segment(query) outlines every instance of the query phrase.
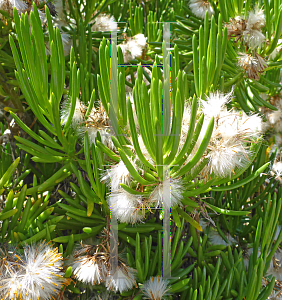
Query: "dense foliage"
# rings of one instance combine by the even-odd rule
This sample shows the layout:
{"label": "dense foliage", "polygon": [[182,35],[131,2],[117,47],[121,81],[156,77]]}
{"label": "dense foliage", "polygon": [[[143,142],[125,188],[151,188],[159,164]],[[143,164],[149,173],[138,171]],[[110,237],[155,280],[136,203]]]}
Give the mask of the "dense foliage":
{"label": "dense foliage", "polygon": [[0,158],[0,299],[178,299],[208,300],[231,299],[245,300],[282,299],[281,211],[282,199],[282,163],[281,159],[282,129],[281,69],[282,63],[282,0],[231,0],[139,1],[45,0],[0,0]]}

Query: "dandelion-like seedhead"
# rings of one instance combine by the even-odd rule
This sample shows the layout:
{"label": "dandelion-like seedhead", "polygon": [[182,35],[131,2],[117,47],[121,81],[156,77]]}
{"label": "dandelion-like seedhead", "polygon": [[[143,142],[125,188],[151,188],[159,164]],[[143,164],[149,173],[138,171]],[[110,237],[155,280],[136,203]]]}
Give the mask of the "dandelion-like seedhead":
{"label": "dandelion-like seedhead", "polygon": [[158,276],[159,277],[151,277],[144,285],[142,289],[144,294],[147,298],[147,299],[154,300],[162,300],[163,298],[169,290],[168,282],[164,279],[162,277]]}
{"label": "dandelion-like seedhead", "polygon": [[99,284],[105,280],[105,276],[107,275],[107,271],[105,266],[105,262],[103,258],[103,256],[95,255],[97,256],[86,256],[77,258],[74,262],[72,267],[73,269],[73,273],[79,281],[92,285]]}
{"label": "dandelion-like seedhead", "polygon": [[202,109],[206,117],[201,134],[196,144],[198,148],[205,133],[211,117],[214,117],[214,129],[208,145],[208,151],[205,157],[209,159],[208,163],[203,170],[203,175],[207,176],[208,173],[212,173],[219,177],[229,177],[235,172],[235,168],[241,168],[245,166],[249,163],[249,157],[250,153],[248,149],[251,143],[255,141],[259,136],[262,131],[263,126],[261,117],[254,115],[248,116],[244,113],[234,110],[228,111],[226,105],[232,97],[232,92],[224,96],[224,94],[218,92],[209,96],[206,101],[201,101],[202,105]]}
{"label": "dandelion-like seedhead", "polygon": [[200,100],[202,108],[202,110],[206,116],[210,117],[219,117],[219,115],[226,112],[226,104],[229,103],[233,95],[232,92],[225,95],[218,91],[214,93],[210,93],[210,96],[205,99],[207,100]]}
{"label": "dandelion-like seedhead", "polygon": [[76,276],[78,280],[84,283],[93,285],[98,284],[104,282],[108,290],[112,290],[116,292],[122,292],[130,289],[136,284],[135,279],[135,275],[136,271],[126,265],[122,259],[118,256],[118,265],[116,269],[111,271],[109,238],[110,238],[108,230],[104,230],[104,240],[97,247],[89,245],[82,245],[81,249],[76,251],[74,255],[75,259],[73,263],[73,271]]}
{"label": "dandelion-like seedhead", "polygon": [[101,14],[96,18],[95,19],[95,23],[91,28],[92,31],[96,31],[98,32],[103,31],[101,32],[108,31],[116,31],[117,29],[117,24],[113,16],[110,16],[105,14]]}
{"label": "dandelion-like seedhead", "polygon": [[282,163],[281,161],[277,161],[275,162],[274,163],[272,169],[272,170],[277,177],[281,177],[282,175]]}
{"label": "dandelion-like seedhead", "polygon": [[245,166],[249,162],[247,154],[247,150],[244,147],[236,145],[228,145],[228,143],[225,144],[221,142],[217,142],[214,146],[209,146],[210,151],[208,155],[209,161],[207,167],[210,173],[214,173],[217,177],[223,177],[230,176],[236,172],[234,172],[235,168],[241,168]]}
{"label": "dandelion-like seedhead", "polygon": [[120,222],[125,223],[123,222],[130,223],[135,223],[141,221],[144,217],[142,209],[143,209],[143,201],[141,196],[131,194],[127,192],[122,189],[120,189],[116,191],[111,193],[108,198],[108,204],[111,210],[111,212]]}
{"label": "dandelion-like seedhead", "polygon": [[[175,207],[177,205],[181,203],[182,196],[182,192],[184,191],[183,181],[182,183],[181,179],[176,179],[168,178],[158,184],[158,186],[154,189],[149,198],[148,201],[151,205],[149,206],[154,205],[156,208],[161,206],[165,208]],[[170,187],[170,194],[168,195],[164,193],[164,186],[167,186],[166,185]],[[170,206],[169,204],[170,201]]]}
{"label": "dandelion-like seedhead", "polygon": [[249,16],[246,23],[246,29],[243,33],[243,38],[246,44],[253,48],[253,49],[260,45],[264,42],[265,38],[264,34],[260,31],[265,25],[265,16],[262,9],[257,9],[257,7],[254,11],[250,12]]}
{"label": "dandelion-like seedhead", "polygon": [[17,261],[11,262],[6,264],[6,272],[1,274],[0,285],[0,295],[5,299],[18,299],[36,300],[38,299],[47,300],[59,294],[63,282],[62,261],[62,257],[57,248],[52,248],[48,243],[43,242],[37,245],[26,245],[24,248],[24,256],[22,257],[17,256]]}
{"label": "dandelion-like seedhead", "polygon": [[[131,175],[129,171],[123,161],[121,160],[118,164],[111,166],[111,169],[106,171],[101,180],[106,182],[108,186],[111,190],[112,192],[117,191],[120,187],[120,183],[124,184],[129,185],[129,184],[131,180]],[[130,158],[131,164],[135,167],[133,168],[137,169],[137,167],[134,162]]]}
{"label": "dandelion-like seedhead", "polygon": [[190,0],[189,4],[189,8],[190,8],[193,14],[199,18],[204,19],[205,17],[206,12],[207,10],[210,18],[214,13],[214,11],[209,1],[207,0]]}

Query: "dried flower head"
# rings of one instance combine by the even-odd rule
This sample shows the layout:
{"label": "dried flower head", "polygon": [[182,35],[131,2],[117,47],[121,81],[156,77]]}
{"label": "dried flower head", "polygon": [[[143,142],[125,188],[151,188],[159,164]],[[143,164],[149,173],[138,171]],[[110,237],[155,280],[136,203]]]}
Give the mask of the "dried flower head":
{"label": "dried flower head", "polygon": [[277,290],[274,289],[271,293],[267,299],[272,300],[282,300],[282,291],[281,289],[277,291]]}
{"label": "dried flower head", "polygon": [[206,12],[207,10],[210,18],[214,13],[214,11],[209,1],[207,0],[190,0],[189,4],[189,8],[190,8],[193,14],[199,18],[204,19],[205,17]]}
{"label": "dried flower head", "polygon": [[239,16],[237,16],[237,17],[229,19],[229,23],[226,24],[227,29],[229,38],[234,38],[235,36],[235,42],[237,42],[243,35],[243,33],[246,29],[246,20],[242,18]]}
{"label": "dried flower head", "polygon": [[260,77],[259,74],[264,72],[265,70],[268,66],[264,59],[259,55],[255,52],[253,57],[251,54],[249,54],[239,53],[238,61],[238,65],[239,65],[241,69],[243,69],[248,78],[256,80],[259,80]]}
{"label": "dried flower head", "polygon": [[155,300],[162,300],[165,295],[169,290],[168,283],[166,280],[161,277],[157,276],[159,277],[152,277],[144,284],[143,289],[142,288],[144,295],[148,298],[146,299]]}
{"label": "dried flower head", "polygon": [[254,48],[258,46],[262,43],[264,42],[265,38],[264,34],[261,31],[262,27],[266,26],[265,25],[265,17],[262,9],[257,9],[257,7],[254,11],[250,12],[250,13],[246,22],[246,28],[243,33],[243,38],[246,44],[252,48]]}
{"label": "dried flower head", "polygon": [[265,25],[265,18],[263,10],[256,9],[250,13],[247,19],[241,18],[243,17],[238,16],[234,18],[230,18],[229,23],[226,25],[229,37],[235,37],[235,42],[236,42],[243,37],[244,42],[250,47],[254,49],[256,47],[263,43],[265,39],[265,37],[261,30]]}
{"label": "dried flower head", "polygon": [[[102,253],[98,253],[93,246],[86,245],[79,251],[75,252],[75,259],[72,266],[73,270],[73,274],[75,275],[78,280],[84,283],[93,285],[98,284],[104,281],[107,275],[107,271],[106,264],[108,258]],[[87,255],[80,256],[85,253]]]}
{"label": "dried flower head", "polygon": [[254,10],[250,12],[247,21],[247,30],[260,30],[264,27],[266,22],[264,13],[262,9],[255,8]]}
{"label": "dried flower head", "polygon": [[124,61],[126,63],[130,62],[129,61],[141,56],[143,51],[145,48],[146,44],[146,40],[144,35],[142,34],[138,34],[119,45],[123,53]]}
{"label": "dried flower head", "polygon": [[114,151],[115,147],[112,141],[111,136],[114,135],[114,131],[110,125],[110,120],[102,104],[100,102],[100,106],[99,109],[95,109],[94,106],[88,117],[85,121],[85,126],[80,127],[78,132],[82,139],[84,138],[85,132],[88,132],[89,140],[90,145],[95,144],[95,140],[99,131],[101,138],[101,142],[109,148],[110,149]]}
{"label": "dried flower head", "polygon": [[267,121],[269,125],[269,127],[273,127],[274,131],[275,132],[279,133],[282,132],[282,99],[279,97],[272,99],[272,105],[276,107],[278,109],[275,111],[271,110],[267,110],[265,113]]}

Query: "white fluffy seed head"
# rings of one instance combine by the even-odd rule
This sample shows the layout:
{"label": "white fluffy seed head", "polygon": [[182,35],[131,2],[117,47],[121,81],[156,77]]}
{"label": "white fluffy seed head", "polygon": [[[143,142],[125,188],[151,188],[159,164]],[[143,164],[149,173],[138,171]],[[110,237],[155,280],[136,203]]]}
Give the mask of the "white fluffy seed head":
{"label": "white fluffy seed head", "polygon": [[79,129],[79,134],[83,140],[85,132],[88,132],[89,142],[90,145],[92,145],[92,143],[96,144],[96,138],[99,131],[101,138],[101,142],[105,145],[110,149],[112,150],[115,149],[114,145],[111,138],[112,134],[111,135],[111,130],[106,127],[102,128],[98,128],[94,126],[90,126],[88,127],[84,126]]}
{"label": "white fluffy seed head", "polygon": [[117,23],[114,18],[115,17],[111,16],[105,14],[101,14],[95,19],[95,23],[90,30],[99,32],[110,31],[116,31],[117,29]]}
{"label": "white fluffy seed head", "polygon": [[257,30],[261,30],[265,25],[266,21],[264,13],[262,9],[255,8],[255,10],[250,12],[248,17],[246,27],[247,25],[247,29],[251,30],[253,29]]}
{"label": "white fluffy seed head", "polygon": [[263,130],[263,123],[261,117],[258,115],[254,115],[248,116],[244,113],[234,110],[228,111],[225,105],[232,98],[232,92],[225,96],[218,92],[212,95],[205,101],[202,100],[203,111],[207,117],[204,122],[199,139],[196,144],[196,148],[198,148],[206,132],[211,117],[214,117],[214,127],[211,138],[209,142],[208,149],[206,156],[209,160],[208,164],[203,171],[203,175],[207,176],[207,173],[213,173],[219,177],[229,177],[234,173],[236,168],[241,168],[245,166],[249,163],[249,157],[250,153],[248,149],[251,142],[255,141],[259,137]]}
{"label": "white fluffy seed head", "polygon": [[111,212],[114,216],[118,218],[118,220],[122,223],[126,222],[127,223],[132,223],[132,224],[142,220],[144,217],[141,210],[142,210],[142,200],[141,196],[131,194],[127,192],[122,189],[120,189],[115,192],[111,193],[109,197],[108,198],[108,205],[110,206]]}
{"label": "white fluffy seed head", "polygon": [[243,38],[245,43],[252,48],[254,48],[260,45],[264,42],[265,38],[264,34],[260,31],[265,25],[266,19],[265,21],[265,16],[262,9],[257,9],[257,7],[254,11],[250,12],[249,16],[246,22],[246,28],[243,32]]}
{"label": "white fluffy seed head", "polygon": [[[131,177],[131,175],[123,161],[121,160],[118,164],[111,166],[111,169],[107,170],[106,169],[106,173],[101,179],[102,181],[106,181],[108,186],[110,187],[112,192],[117,191],[120,187],[120,183],[124,184],[129,185]],[[132,165],[136,168],[137,168],[134,162],[131,160]]]}
{"label": "white fluffy seed head", "polygon": [[220,145],[215,145],[213,149],[209,152],[207,156],[209,160],[207,167],[210,173],[214,173],[218,177],[231,177],[231,175],[235,173],[235,169],[244,167],[245,165],[249,163],[248,155],[248,151],[240,145],[231,145],[220,143]]}
{"label": "white fluffy seed head", "polygon": [[108,274],[105,284],[108,290],[113,290],[113,291],[122,293],[123,292],[132,289],[133,287],[136,283],[135,279],[135,275],[136,271],[133,269],[129,267],[124,264],[119,264],[114,273],[112,274]]}
{"label": "white fluffy seed head", "polygon": [[84,283],[93,285],[98,284],[99,284],[105,280],[107,274],[107,270],[103,261],[98,259],[94,260],[87,256],[82,256],[84,257],[80,257],[76,258],[74,262],[72,267],[73,269],[73,273],[79,281],[83,282]]}
{"label": "white fluffy seed head", "polygon": [[28,246],[30,245],[25,246],[25,257],[26,263],[25,270],[26,272],[22,279],[23,294],[28,294],[31,300],[41,299],[46,300],[60,292],[60,289],[63,282],[63,277],[62,266],[63,262],[62,257],[57,248],[53,248],[49,245],[44,242],[36,246],[34,245]]}
{"label": "white fluffy seed head", "polygon": [[62,262],[62,257],[57,248],[53,248],[44,242],[37,245],[26,245],[24,248],[24,257],[8,267],[4,278],[0,278],[0,294],[6,299],[19,299],[36,300],[38,299],[47,300],[59,294],[63,281]]}
{"label": "white fluffy seed head", "polygon": [[19,273],[20,272],[14,272],[10,269],[6,274],[6,276],[1,278],[0,281],[0,295],[1,299],[16,299],[16,297],[21,295],[22,288],[22,284],[21,283],[22,279]]}
{"label": "white fluffy seed head", "polygon": [[243,37],[244,41],[249,47],[253,49],[257,47],[262,44],[265,40],[266,39],[264,34],[259,30],[251,29],[253,30],[245,30],[243,33]]}
{"label": "white fluffy seed head", "polygon": [[268,114],[267,115],[268,122],[272,125],[276,133],[277,132],[281,132],[282,130],[282,112],[279,108],[277,111],[274,111]]}
{"label": "white fluffy seed head", "polygon": [[174,207],[181,203],[182,195],[182,193],[184,189],[183,185],[180,179],[174,179],[168,178],[162,182],[158,184],[158,185],[153,191],[149,199],[150,205],[154,205],[156,208],[160,206],[169,209],[170,207]]}
{"label": "white fluffy seed head", "polygon": [[204,19],[205,17],[206,12],[207,10],[210,18],[214,13],[214,11],[209,1],[205,0],[190,0],[189,4],[189,8],[190,8],[193,14],[199,18]]}
{"label": "white fluffy seed head", "polygon": [[251,137],[259,137],[260,135],[263,131],[264,125],[262,119],[258,114],[254,114],[249,116],[245,113],[243,112],[241,117],[238,121],[239,135],[246,137],[244,138]]}
{"label": "white fluffy seed head", "polygon": [[225,95],[222,93],[218,91],[214,92],[216,93],[210,93],[210,96],[205,100],[200,100],[202,108],[203,111],[205,115],[211,118],[212,117],[218,117],[219,115],[220,114],[225,113],[227,109],[225,105],[231,100],[232,96],[232,92]]}
{"label": "white fluffy seed head", "polygon": [[138,33],[140,34],[135,35],[133,38],[136,43],[141,47],[144,48],[146,45],[146,39],[144,35],[145,34]]}
{"label": "white fluffy seed head", "polygon": [[162,300],[169,290],[168,282],[164,279],[161,277],[151,277],[144,285],[142,290],[147,299],[154,300]]}

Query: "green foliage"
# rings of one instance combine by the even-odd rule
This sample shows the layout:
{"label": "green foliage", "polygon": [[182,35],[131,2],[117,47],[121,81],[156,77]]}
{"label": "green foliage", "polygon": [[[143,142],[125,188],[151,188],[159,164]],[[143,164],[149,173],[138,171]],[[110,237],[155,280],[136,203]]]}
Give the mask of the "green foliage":
{"label": "green foliage", "polygon": [[[281,1],[210,1],[212,14],[207,10],[201,20],[191,5],[181,1],[91,1],[69,0],[62,5],[64,25],[55,25],[59,17],[52,14],[52,7],[33,4],[32,10],[20,15],[15,7],[12,16],[2,10],[0,17],[0,101],[8,114],[1,120],[0,209],[0,242],[19,247],[44,240],[54,244],[65,259],[64,269],[65,287],[61,290],[68,298],[100,296],[110,286],[106,279],[105,286],[91,282],[93,291],[85,286],[74,263],[67,260],[71,256],[77,257],[82,253],[94,263],[98,258],[94,255],[109,255],[111,219],[118,219],[118,247],[119,263],[134,269],[136,280],[131,289],[112,292],[121,299],[142,299],[146,283],[151,277],[164,276],[165,220],[168,208],[171,230],[171,247],[167,299],[230,299],[263,300],[269,297],[275,285],[275,278],[268,275],[282,240],[281,225],[281,187],[277,177],[269,175],[276,156],[268,131],[263,139],[254,132],[237,133],[232,151],[238,153],[239,145],[246,150],[228,174],[223,170],[220,174],[211,168],[211,155],[215,143],[220,144],[223,139],[218,115],[210,116],[204,106],[213,96],[214,92],[230,93],[223,105],[226,119],[229,114],[247,123],[252,113],[264,114],[278,109],[274,99],[280,99],[280,79],[281,53],[277,49],[281,42]],[[240,16],[244,25],[255,6],[259,9],[264,7],[265,25],[258,29],[267,38],[257,47],[253,47],[243,34],[236,36],[229,33],[236,16]],[[117,22],[117,45],[112,41],[109,30],[93,31],[103,13],[112,14]],[[262,69],[251,73],[238,57],[241,52],[249,59],[263,60]],[[166,26],[162,22],[170,22],[170,43],[166,43],[163,36]],[[66,52],[63,34],[69,34],[72,44],[70,52]],[[138,41],[133,36],[146,36],[146,46],[137,47]],[[170,189],[170,207],[166,207],[165,194],[166,182]],[[136,46],[128,58],[125,45],[130,42]],[[4,273],[0,261],[0,284]],[[47,15],[42,25],[42,11]],[[217,100],[222,101],[220,94],[216,94]],[[132,97],[128,92],[132,88]]]}

